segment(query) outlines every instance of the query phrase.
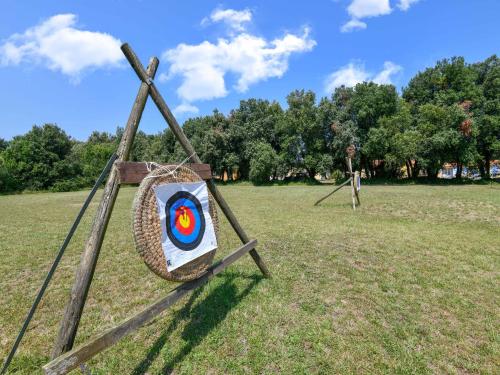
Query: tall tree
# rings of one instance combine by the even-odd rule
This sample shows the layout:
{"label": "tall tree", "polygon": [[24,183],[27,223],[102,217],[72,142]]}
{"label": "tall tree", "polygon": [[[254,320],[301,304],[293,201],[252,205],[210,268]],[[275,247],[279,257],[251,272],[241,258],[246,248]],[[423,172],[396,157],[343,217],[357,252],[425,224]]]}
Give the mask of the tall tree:
{"label": "tall tree", "polygon": [[[346,156],[345,152],[345,143],[350,137],[353,144],[357,145],[360,152],[359,159],[360,166],[365,169],[367,176],[375,176],[374,164],[370,156],[364,149],[370,129],[376,127],[379,119],[385,116],[390,116],[396,113],[398,106],[398,95],[393,85],[381,85],[371,82],[365,82],[357,84],[354,88],[340,87],[336,89],[332,99],[337,109],[337,119],[335,123],[338,135],[345,141],[334,142],[338,148],[336,151],[337,157]],[[340,148],[340,144],[344,149]]]}
{"label": "tall tree", "polygon": [[31,189],[36,190],[49,188],[56,181],[67,178],[76,173],[75,166],[65,160],[70,152],[72,146],[72,142],[69,136],[55,124],[46,124],[42,126],[33,126],[29,132],[22,136],[17,136],[10,142],[8,147],[3,153],[3,157],[5,166],[8,170],[11,177],[15,182],[19,190],[26,189]]}
{"label": "tall tree", "polygon": [[481,100],[471,105],[472,117],[472,121],[474,121],[477,127],[477,132],[476,136],[477,142],[477,150],[480,156],[479,161],[479,167],[482,177],[490,177],[490,161],[495,158],[500,158],[500,60],[495,54],[483,62],[472,65],[472,69],[476,72],[476,81],[481,93]]}
{"label": "tall tree", "polygon": [[415,128],[414,119],[407,104],[403,100],[399,100],[397,112],[391,116],[385,116],[379,119],[378,126],[370,129],[364,149],[369,158],[373,159],[384,160],[384,168],[393,177],[399,176],[401,166],[405,166],[407,171],[408,177],[414,177],[418,176],[418,158],[419,146],[422,141],[420,134]]}
{"label": "tall tree", "polygon": [[2,138],[0,138],[0,153],[4,151],[8,146],[9,142],[8,142]]}
{"label": "tall tree", "polygon": [[[218,111],[214,111],[213,115],[200,117],[187,120],[183,125],[183,129],[186,135],[190,140],[202,161],[210,164],[214,173],[221,175],[227,167],[226,160],[226,156],[229,150],[229,146],[228,121],[224,115]],[[178,143],[176,143],[172,157],[172,162],[179,162],[187,157]]]}
{"label": "tall tree", "polygon": [[457,105],[447,106],[440,106],[432,104],[426,104],[419,107],[419,111],[417,115],[417,126],[416,128],[421,135],[421,143],[418,155],[418,160],[421,166],[425,168],[429,177],[436,178],[439,170],[445,162],[453,161],[457,161],[457,155],[468,155],[461,148],[466,147],[462,141],[463,136],[460,130],[462,122],[466,119],[466,115],[461,107]]}
{"label": "tall tree", "polygon": [[403,98],[412,105],[413,110],[417,111],[419,106],[424,104],[451,105],[461,103],[467,100],[469,101],[476,102],[480,96],[480,91],[478,87],[475,83],[476,77],[476,72],[465,62],[463,57],[452,57],[454,58],[441,60],[433,67],[428,68],[414,76],[403,91]]}
{"label": "tall tree", "polygon": [[278,139],[277,132],[283,120],[283,111],[279,103],[266,100],[250,98],[252,99],[241,100],[238,108],[230,112],[229,119],[229,146],[231,151],[230,156],[233,160],[233,164],[237,160],[240,176],[248,179],[250,170],[250,162],[253,156],[256,143],[262,143],[269,144],[277,153],[281,153],[281,145]]}
{"label": "tall tree", "polygon": [[318,108],[315,103],[315,95],[312,91],[296,90],[287,95],[288,108],[286,112],[285,120],[282,124],[280,131],[285,152],[287,153],[289,162],[295,164],[295,167],[306,169],[310,178],[313,178],[322,168],[323,156],[327,151],[322,122],[318,112]]}

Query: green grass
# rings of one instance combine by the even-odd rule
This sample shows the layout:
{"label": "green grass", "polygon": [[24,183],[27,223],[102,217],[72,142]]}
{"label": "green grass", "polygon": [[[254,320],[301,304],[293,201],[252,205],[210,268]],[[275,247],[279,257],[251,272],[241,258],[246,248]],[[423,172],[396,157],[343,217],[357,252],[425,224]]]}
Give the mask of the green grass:
{"label": "green grass", "polygon": [[[362,206],[355,212],[351,210],[349,189],[342,189],[316,208],[312,204],[334,187],[328,186],[251,187],[247,185],[221,186],[223,193],[250,236],[259,240],[259,250],[273,274],[272,280],[262,279],[250,257],[246,256],[204,287],[196,291],[150,323],[91,360],[87,365],[95,374],[288,373],[500,373],[500,189],[496,186],[365,186],[361,192]],[[58,249],[87,192],[0,196],[0,357],[5,357]],[[136,188],[123,188],[119,195],[97,267],[77,338],[79,343],[120,321],[165,294],[177,284],[166,282],[149,272],[135,251],[131,231],[131,205]],[[11,371],[25,374],[38,373],[50,354],[79,259],[97,203],[93,203],[73,240],[11,366]],[[222,221],[218,258],[235,249],[240,244],[226,221]]]}

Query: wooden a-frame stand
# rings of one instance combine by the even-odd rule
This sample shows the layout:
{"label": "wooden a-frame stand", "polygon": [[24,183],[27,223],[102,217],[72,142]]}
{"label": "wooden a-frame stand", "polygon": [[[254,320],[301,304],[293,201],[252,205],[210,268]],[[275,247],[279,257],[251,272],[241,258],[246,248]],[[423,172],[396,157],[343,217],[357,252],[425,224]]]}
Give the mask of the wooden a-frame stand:
{"label": "wooden a-frame stand", "polygon": [[352,162],[350,157],[346,157],[346,162],[348,169],[348,173],[350,177],[339,186],[325,196],[318,200],[315,204],[315,206],[317,205],[330,196],[339,190],[346,185],[350,183],[351,187],[352,207],[354,211],[357,205],[360,206],[359,192],[356,185],[356,179],[358,176],[358,172],[353,173],[352,168]]}
{"label": "wooden a-frame stand", "polygon": [[[64,374],[79,366],[98,353],[114,344],[123,337],[147,322],[172,305],[190,291],[205,283],[248,252],[265,277],[271,277],[268,269],[256,250],[257,240],[250,240],[212,180],[209,165],[203,164],[156,87],[153,81],[159,62],[156,57],[151,58],[146,71],[129,44],[123,44],[121,48],[127,59],[141,81],[141,84],[117,151],[118,159],[109,174],[99,206],[95,215],[90,234],[83,252],[80,265],[77,270],[74,283],[52,354],[52,361],[43,366],[45,374]],[[232,253],[213,265],[198,279],[181,284],[168,294],[140,312],[109,329],[76,348],[72,348],[106,230],[121,183],[136,183],[141,181],[147,173],[145,163],[127,163],[134,139],[148,96],[151,97],[178,141],[194,163],[190,165],[206,182],[207,186],[220,208],[239,237],[243,245]]]}

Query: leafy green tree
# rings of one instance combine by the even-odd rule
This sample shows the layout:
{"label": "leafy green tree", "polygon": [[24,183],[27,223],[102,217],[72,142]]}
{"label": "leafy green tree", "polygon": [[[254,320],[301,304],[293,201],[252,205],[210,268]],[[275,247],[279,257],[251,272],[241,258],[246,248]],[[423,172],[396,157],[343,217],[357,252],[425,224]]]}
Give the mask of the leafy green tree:
{"label": "leafy green tree", "polygon": [[[426,104],[419,107],[419,111],[417,115],[417,125],[416,130],[420,133],[422,142],[418,154],[418,160],[421,166],[425,168],[429,177],[436,178],[439,170],[444,163],[450,161],[457,161],[457,157],[462,157],[459,155],[466,155],[459,150],[463,147],[462,137],[460,130],[461,123],[467,118],[464,112],[458,105],[448,106],[440,106],[432,104]],[[458,161],[464,161],[463,159]]]}
{"label": "leafy green tree", "polygon": [[88,143],[96,144],[111,143],[118,143],[121,138],[121,131],[119,140],[115,135],[105,132],[93,131],[87,140]]}
{"label": "leafy green tree", "polygon": [[331,150],[336,168],[345,167],[346,148],[351,145],[357,146],[358,151],[354,160],[354,167],[359,166],[365,168],[366,174],[373,176],[375,175],[372,160],[374,160],[370,153],[364,150],[370,129],[375,128],[380,118],[386,116],[390,116],[396,113],[398,106],[398,95],[393,85],[381,85],[371,82],[364,82],[358,84],[352,88],[340,87],[336,89],[332,97],[332,101],[334,108],[334,120],[331,125],[333,133],[332,132]]}
{"label": "leafy green tree", "polygon": [[70,160],[79,165],[81,171],[80,175],[86,185],[92,185],[101,173],[107,162],[113,153],[116,152],[118,145],[115,137],[107,133],[93,132],[87,141],[85,142],[76,143],[73,147],[71,153],[68,157]]}
{"label": "leafy green tree", "polygon": [[467,100],[476,102],[480,95],[480,91],[478,87],[475,83],[476,77],[476,72],[465,62],[463,57],[452,57],[454,58],[441,60],[433,67],[428,68],[421,72],[411,79],[408,85],[403,91],[403,97],[412,107],[414,112],[418,110],[418,107],[424,104],[433,104],[446,106],[461,103]]}
{"label": "leafy green tree", "polygon": [[0,153],[4,151],[5,151],[5,150],[8,146],[9,142],[8,142],[2,138],[0,138]]}
{"label": "leafy green tree", "polygon": [[[333,165],[338,169],[344,170],[347,174],[347,168],[345,158],[347,157],[346,150],[350,145],[359,145],[358,129],[353,121],[350,120],[342,122],[336,122],[332,123],[331,127],[334,134],[331,144],[331,153],[333,160]],[[354,162],[353,169],[357,165],[359,165],[359,153],[357,153],[353,161]]]}
{"label": "leafy green tree", "polygon": [[379,119],[384,116],[390,116],[396,113],[398,106],[398,95],[393,85],[381,85],[371,82],[364,82],[356,85],[349,104],[349,112],[353,121],[357,124],[359,131],[360,142],[364,143],[367,137],[367,134],[370,129],[376,126]]}
{"label": "leafy green tree", "polygon": [[297,169],[305,168],[310,178],[314,178],[321,167],[320,163],[324,163],[323,156],[327,151],[322,119],[319,115],[318,108],[315,103],[315,95],[312,91],[296,90],[287,95],[288,108],[286,111],[284,120],[281,124],[279,131],[282,148],[285,153],[285,160]]}
{"label": "leafy green tree", "polygon": [[476,124],[477,130],[476,138],[477,142],[477,151],[479,155],[479,169],[483,177],[489,177],[490,173],[490,160],[500,158],[500,60],[495,54],[483,62],[472,65],[472,69],[476,72],[476,82],[481,92],[481,100],[471,105],[472,117],[472,121]]}
{"label": "leafy green tree", "polygon": [[258,142],[253,145],[253,156],[250,162],[250,173],[249,177],[252,182],[256,184],[260,184],[264,183],[269,182],[271,178],[275,173],[278,161],[278,157],[275,151],[270,144],[262,142]]}
{"label": "leafy green tree", "polygon": [[367,140],[369,130],[377,125],[379,119],[385,116],[390,116],[396,113],[398,104],[398,95],[393,85],[381,85],[371,82],[364,82],[356,85],[349,103],[348,110],[350,115],[350,119],[357,125],[358,130],[357,135],[359,139],[360,147],[360,164],[374,176],[376,172],[374,168],[373,160],[364,149],[364,145]]}
{"label": "leafy green tree", "polygon": [[12,180],[16,186],[17,190],[28,189],[37,190],[49,188],[54,182],[71,177],[77,172],[77,166],[65,160],[70,152],[73,143],[68,135],[56,125],[52,124],[46,124],[42,126],[34,126],[29,132],[22,136],[16,136],[9,144],[7,148],[3,153],[4,164]]}
{"label": "leafy green tree", "polygon": [[238,108],[230,112],[228,128],[229,137],[228,144],[233,162],[237,160],[239,173],[242,178],[248,178],[250,169],[250,161],[252,157],[255,144],[260,142],[269,144],[278,154],[281,150],[281,144],[278,139],[277,131],[282,123],[284,114],[282,109],[279,103],[266,100],[256,99],[241,100]]}
{"label": "leafy green tree", "polygon": [[15,182],[13,180],[5,164],[2,154],[2,152],[0,152],[0,193],[3,193],[12,191],[16,190]]}
{"label": "leafy green tree", "polygon": [[[202,161],[211,165],[212,172],[221,176],[228,167],[227,162],[228,162],[229,146],[228,119],[221,113],[215,110],[212,115],[194,118],[187,120],[183,126],[183,131],[190,140],[194,148]],[[188,156],[177,142],[176,142],[169,161],[172,162],[179,162],[183,160]]]}
{"label": "leafy green tree", "polygon": [[150,151],[151,161],[155,161],[159,163],[164,163],[170,160],[173,153],[174,153],[176,140],[171,130],[168,128],[154,136],[150,143]]}
{"label": "leafy green tree", "polygon": [[390,176],[395,177],[399,175],[401,166],[405,165],[407,171],[408,177],[414,177],[418,176],[418,162],[417,162],[419,147],[421,140],[420,133],[415,129],[414,120],[409,107],[406,103],[400,100],[398,104],[398,110],[393,116],[385,116],[379,119],[377,127],[371,128],[368,133],[368,137],[364,149],[369,158],[384,161],[383,166]]}

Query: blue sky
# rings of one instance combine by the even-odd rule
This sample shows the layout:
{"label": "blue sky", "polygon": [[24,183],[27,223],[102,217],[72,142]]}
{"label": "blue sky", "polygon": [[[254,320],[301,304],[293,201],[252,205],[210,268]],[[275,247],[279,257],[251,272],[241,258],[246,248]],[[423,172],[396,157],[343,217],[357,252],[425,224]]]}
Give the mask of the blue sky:
{"label": "blue sky", "polygon": [[[253,97],[277,100],[284,104],[287,93],[296,88],[313,89],[319,97],[327,95],[339,84],[352,85],[359,81],[370,80],[382,83],[393,83],[400,90],[415,73],[443,58],[460,55],[471,63],[500,52],[500,0],[352,0],[278,1],[102,1],[31,1],[3,0],[0,24],[0,137],[9,139],[30,129],[32,125],[55,122],[74,138],[83,140],[94,130],[113,132],[126,122],[139,82],[118,49],[121,42],[129,42],[145,65],[152,54],[161,58],[156,81],[164,97],[181,122],[191,116],[210,114],[215,107],[225,113],[238,106],[240,100]],[[148,133],[156,133],[166,126],[152,102],[148,102],[140,128]]]}

